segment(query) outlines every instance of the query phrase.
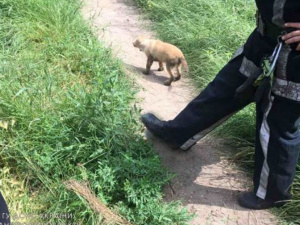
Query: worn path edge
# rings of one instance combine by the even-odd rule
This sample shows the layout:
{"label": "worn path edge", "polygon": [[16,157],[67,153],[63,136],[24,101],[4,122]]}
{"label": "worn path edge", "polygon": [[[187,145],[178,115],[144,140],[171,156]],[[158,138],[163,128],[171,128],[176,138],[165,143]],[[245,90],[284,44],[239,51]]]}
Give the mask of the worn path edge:
{"label": "worn path edge", "polygon": [[[268,210],[258,211],[249,210],[239,207],[237,203],[237,196],[251,186],[251,182],[242,171],[233,168],[227,160],[222,157],[220,153],[224,146],[215,144],[219,142],[208,137],[203,139],[187,152],[171,150],[164,144],[149,135],[148,139],[152,142],[155,150],[159,153],[163,166],[178,175],[164,189],[165,201],[181,200],[183,206],[190,212],[195,214],[195,218],[189,223],[193,225],[207,225],[232,224],[243,225],[247,224],[256,225],[264,225],[277,224],[277,219]],[[133,41],[138,35],[144,35],[150,37],[155,37],[155,33],[149,30],[151,23],[143,17],[132,0],[83,0],[84,4],[81,12],[86,20],[90,22],[97,32],[98,39],[113,49],[115,56],[121,59],[128,70],[128,76],[132,76],[140,88],[138,96],[141,100],[140,105],[143,112],[153,112],[161,118],[166,120],[173,119],[198,93],[189,79],[185,77],[177,82],[173,82],[171,87],[167,87],[162,84],[168,77],[166,72],[158,72],[156,62],[152,67],[152,74],[147,76],[142,73],[146,63],[146,56],[131,45]]]}

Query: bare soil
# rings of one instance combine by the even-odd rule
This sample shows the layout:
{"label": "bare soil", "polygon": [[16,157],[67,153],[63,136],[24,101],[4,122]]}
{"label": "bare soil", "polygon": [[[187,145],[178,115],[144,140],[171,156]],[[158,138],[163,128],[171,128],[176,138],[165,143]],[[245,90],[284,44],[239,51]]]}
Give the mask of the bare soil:
{"label": "bare soil", "polygon": [[[155,150],[159,153],[163,165],[178,175],[164,189],[165,201],[181,200],[183,206],[196,215],[190,224],[194,225],[244,224],[263,225],[278,224],[277,219],[268,210],[255,211],[242,208],[237,204],[237,198],[240,193],[251,188],[252,182],[243,172],[233,167],[222,155],[228,150],[220,141],[208,136],[195,145],[192,149],[186,152],[172,150],[148,133],[146,133],[148,140],[152,142]],[[146,62],[146,56],[131,44],[140,35],[155,37],[155,33],[149,30],[151,23],[144,18],[132,0],[84,0],[83,15],[91,24],[96,29],[99,40],[112,48],[115,56],[121,59],[128,70],[128,75],[135,79],[140,91],[138,95],[141,100],[140,106],[144,112],[153,112],[161,118],[167,120],[173,119],[199,92],[192,84],[191,80],[184,76],[180,81],[174,82],[168,87],[162,84],[168,77],[167,71],[157,72],[158,64],[154,63],[150,76],[142,73],[145,68]]]}

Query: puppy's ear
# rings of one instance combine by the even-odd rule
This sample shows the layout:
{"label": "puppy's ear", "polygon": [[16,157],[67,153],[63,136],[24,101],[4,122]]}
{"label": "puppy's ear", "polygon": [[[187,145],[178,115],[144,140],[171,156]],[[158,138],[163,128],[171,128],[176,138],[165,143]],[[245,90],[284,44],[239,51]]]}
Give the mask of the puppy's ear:
{"label": "puppy's ear", "polygon": [[138,39],[140,42],[140,43],[144,41],[146,38],[144,35],[142,35],[138,37]]}

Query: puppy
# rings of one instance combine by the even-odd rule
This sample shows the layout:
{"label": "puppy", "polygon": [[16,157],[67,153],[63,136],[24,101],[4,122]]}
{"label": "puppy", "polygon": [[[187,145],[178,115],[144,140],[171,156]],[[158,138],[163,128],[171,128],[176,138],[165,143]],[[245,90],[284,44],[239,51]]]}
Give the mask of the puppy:
{"label": "puppy", "polygon": [[[168,43],[163,42],[159,40],[148,39],[141,37],[133,41],[133,46],[138,48],[146,54],[147,58],[146,70],[143,74],[149,74],[152,65],[154,61],[159,62],[159,66],[158,71],[164,71],[163,63],[166,63],[166,67],[170,77],[164,84],[168,86],[171,85],[172,81],[178,81],[181,77],[181,66],[183,65],[186,71],[188,71],[188,65],[183,54],[181,50],[175,46]],[[172,70],[176,66],[177,76],[174,78]]]}

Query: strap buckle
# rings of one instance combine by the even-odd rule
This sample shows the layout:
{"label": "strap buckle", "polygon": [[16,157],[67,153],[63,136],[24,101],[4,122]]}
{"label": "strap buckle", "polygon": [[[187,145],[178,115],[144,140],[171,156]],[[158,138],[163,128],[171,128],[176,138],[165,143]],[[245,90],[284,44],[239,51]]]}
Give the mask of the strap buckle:
{"label": "strap buckle", "polygon": [[283,42],[281,41],[281,37],[278,37],[278,43],[275,48],[272,54],[268,59],[268,60],[270,64],[270,68],[265,70],[264,70],[263,74],[266,76],[268,76],[272,73],[274,72],[275,66],[278,60],[279,56],[280,53],[283,45]]}
{"label": "strap buckle", "polygon": [[275,69],[276,64],[278,60],[283,44],[282,40],[280,35],[278,38],[278,43],[274,49],[274,50],[271,56],[263,58],[261,66],[263,72],[262,73],[256,80],[253,85],[256,87],[260,85],[261,81],[266,77],[270,77],[272,81],[274,76],[274,74],[273,73]]}

